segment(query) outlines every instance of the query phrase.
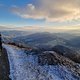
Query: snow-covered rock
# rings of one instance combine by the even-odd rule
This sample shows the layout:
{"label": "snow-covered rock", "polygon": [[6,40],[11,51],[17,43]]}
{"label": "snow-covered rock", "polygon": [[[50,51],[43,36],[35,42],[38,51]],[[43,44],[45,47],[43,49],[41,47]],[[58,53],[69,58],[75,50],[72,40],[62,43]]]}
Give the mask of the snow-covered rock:
{"label": "snow-covered rock", "polygon": [[80,80],[80,78],[75,76],[75,75],[64,66],[60,65],[44,65],[42,66],[38,64],[38,56],[36,55],[27,54],[27,51],[25,54],[25,51],[21,49],[14,46],[8,45],[3,44],[3,46],[7,51],[10,64],[10,76],[12,80]]}

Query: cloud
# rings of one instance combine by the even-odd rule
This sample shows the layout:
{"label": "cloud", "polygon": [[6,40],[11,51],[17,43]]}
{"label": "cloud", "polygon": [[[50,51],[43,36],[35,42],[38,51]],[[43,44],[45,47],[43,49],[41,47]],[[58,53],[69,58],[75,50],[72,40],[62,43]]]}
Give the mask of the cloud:
{"label": "cloud", "polygon": [[45,19],[43,20],[51,22],[56,21],[61,21],[59,22],[69,20],[70,21],[71,20],[75,20],[80,19],[80,0],[34,0],[37,2],[35,4],[33,3],[28,4],[22,7],[12,7],[12,12],[23,18],[27,18],[38,19]]}

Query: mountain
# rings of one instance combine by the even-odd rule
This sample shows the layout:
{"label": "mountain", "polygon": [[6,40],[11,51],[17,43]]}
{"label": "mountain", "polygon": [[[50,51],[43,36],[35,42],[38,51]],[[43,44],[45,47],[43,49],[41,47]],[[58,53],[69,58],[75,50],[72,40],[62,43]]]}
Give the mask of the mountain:
{"label": "mountain", "polygon": [[75,47],[80,49],[80,36],[78,36],[74,38],[69,40],[69,43],[71,43],[71,45]]}
{"label": "mountain", "polygon": [[[21,80],[27,79],[28,80],[33,80],[31,79],[37,80],[41,80],[39,79],[46,80],[76,80],[80,80],[80,54],[77,53],[77,48],[75,51],[71,46],[69,42],[69,40],[71,40],[74,38],[71,38],[67,40],[66,39],[55,35],[56,34],[44,32],[42,33],[34,33],[30,34],[26,32],[20,31],[13,31],[9,32],[2,32],[2,34],[8,38],[10,43],[11,42],[14,44],[12,46],[9,42],[8,44],[3,44],[3,46],[7,51],[10,67],[10,75],[12,80],[16,79]],[[29,47],[20,47],[15,45],[20,44],[27,46],[29,45]],[[5,40],[5,38],[4,39],[6,43],[8,40]],[[7,80],[6,78],[5,80]],[[21,76],[22,75],[24,76]]]}
{"label": "mountain", "polygon": [[61,55],[62,55],[78,63],[80,63],[80,53],[79,53],[75,50],[73,49],[69,49],[71,48],[61,45],[57,45],[53,47],[52,50],[60,54]]}
{"label": "mountain", "polygon": [[[28,53],[27,50],[25,53],[24,49],[19,48],[15,46],[6,44],[3,44],[3,47],[9,52],[7,53],[9,56],[8,58],[10,62],[10,75],[12,80],[15,80],[15,78],[18,80],[26,80],[24,79],[31,80],[41,80],[39,79],[46,80],[80,80],[80,68],[79,64],[78,64],[71,60],[63,56],[58,54],[58,53],[53,52],[55,51],[44,51],[39,54],[30,54],[33,52]],[[22,75],[24,76],[21,76]]]}
{"label": "mountain", "polygon": [[12,42],[13,40],[13,38],[25,36],[26,34],[26,36],[32,34],[32,32],[24,31],[12,30],[6,30],[4,31],[5,30],[1,31],[2,36],[3,40],[3,41],[8,42]]}
{"label": "mountain", "polygon": [[54,34],[46,32],[42,32],[44,33],[35,33],[30,35],[15,37],[17,38],[13,38],[13,41],[17,43],[17,42],[20,43],[27,45],[39,47],[43,48],[41,47],[45,46],[44,47],[48,45],[49,46],[53,46],[57,44],[65,44],[66,40],[63,39],[58,37]]}
{"label": "mountain", "polygon": [[49,48],[54,46],[57,45],[65,45],[69,47],[80,48],[79,43],[80,45],[79,41],[80,43],[80,37],[79,36],[71,35],[73,34],[62,33],[58,34],[60,33],[56,33],[42,32],[36,32],[24,31],[10,30],[12,31],[7,30],[9,31],[1,31],[1,32],[3,35],[3,40],[6,42],[13,42],[17,44],[18,43],[20,43],[26,46],[27,45],[31,46],[35,46],[39,48],[44,48],[49,49]]}

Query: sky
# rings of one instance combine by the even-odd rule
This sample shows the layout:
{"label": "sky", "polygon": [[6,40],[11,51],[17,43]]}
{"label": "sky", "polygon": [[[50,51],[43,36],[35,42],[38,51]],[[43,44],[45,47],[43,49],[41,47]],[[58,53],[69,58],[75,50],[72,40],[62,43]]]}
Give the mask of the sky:
{"label": "sky", "polygon": [[38,27],[53,28],[63,28],[68,29],[66,28],[73,29],[80,29],[80,0],[0,0],[0,26],[16,27],[27,27],[27,25],[29,29],[29,26],[34,26],[36,29],[37,25]]}

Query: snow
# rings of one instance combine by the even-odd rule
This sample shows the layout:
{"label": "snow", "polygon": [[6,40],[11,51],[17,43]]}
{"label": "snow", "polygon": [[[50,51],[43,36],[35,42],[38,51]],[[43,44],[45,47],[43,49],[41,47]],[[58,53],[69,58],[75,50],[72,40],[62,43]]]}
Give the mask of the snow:
{"label": "snow", "polygon": [[50,66],[46,65],[42,66],[38,65],[38,62],[37,57],[38,59],[37,55],[32,55],[28,53],[28,54],[22,49],[19,48],[14,46],[3,44],[3,47],[7,50],[10,66],[10,78],[13,80],[78,80],[76,79],[72,76],[72,73],[67,70],[65,66],[58,66],[60,65]]}

